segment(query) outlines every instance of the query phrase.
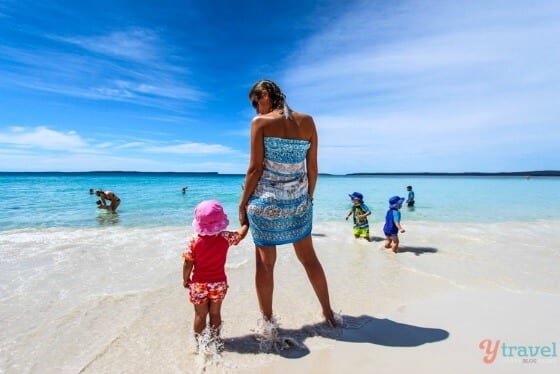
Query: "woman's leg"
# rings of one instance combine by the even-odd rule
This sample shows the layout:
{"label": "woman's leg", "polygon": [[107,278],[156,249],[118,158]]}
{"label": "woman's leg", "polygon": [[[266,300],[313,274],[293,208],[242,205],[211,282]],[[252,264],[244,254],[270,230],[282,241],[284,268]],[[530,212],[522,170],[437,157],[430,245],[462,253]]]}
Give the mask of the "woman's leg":
{"label": "woman's leg", "polygon": [[255,282],[257,295],[261,312],[265,320],[270,321],[273,315],[273,311],[272,306],[273,298],[274,280],[273,276],[276,259],[276,247],[272,246],[266,247],[256,246],[256,265]]}
{"label": "woman's leg", "polygon": [[336,322],[330,303],[328,287],[325,274],[321,264],[315,253],[313,246],[311,235],[310,235],[298,242],[294,243],[295,252],[299,260],[304,267],[311,284],[318,298],[322,308],[324,316],[331,325],[335,326]]}
{"label": "woman's leg", "polygon": [[114,213],[120,204],[120,199],[118,200],[113,200],[111,203],[111,209]]}

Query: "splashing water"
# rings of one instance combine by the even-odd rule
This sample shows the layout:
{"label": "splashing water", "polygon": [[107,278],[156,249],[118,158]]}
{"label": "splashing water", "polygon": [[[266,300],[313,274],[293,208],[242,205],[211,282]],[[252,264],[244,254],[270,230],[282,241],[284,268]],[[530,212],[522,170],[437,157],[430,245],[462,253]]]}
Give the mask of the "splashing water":
{"label": "splashing water", "polygon": [[197,373],[203,373],[211,366],[217,367],[222,365],[223,361],[221,354],[224,350],[224,342],[220,335],[221,326],[216,328],[208,327],[203,330],[202,333],[194,335],[195,343],[195,352],[197,355],[196,364],[197,362]]}
{"label": "splashing water", "polygon": [[342,314],[341,310],[340,312],[333,312],[333,315],[336,322],[336,326],[334,326],[331,327],[335,327],[337,326],[340,327],[346,327],[344,319],[342,315]]}
{"label": "splashing water", "polygon": [[292,347],[303,348],[303,346],[294,338],[287,336],[279,336],[278,331],[279,325],[275,316],[268,320],[261,318],[257,321],[256,338],[259,343],[259,349],[263,352],[271,352],[273,351],[278,352],[292,348]]}

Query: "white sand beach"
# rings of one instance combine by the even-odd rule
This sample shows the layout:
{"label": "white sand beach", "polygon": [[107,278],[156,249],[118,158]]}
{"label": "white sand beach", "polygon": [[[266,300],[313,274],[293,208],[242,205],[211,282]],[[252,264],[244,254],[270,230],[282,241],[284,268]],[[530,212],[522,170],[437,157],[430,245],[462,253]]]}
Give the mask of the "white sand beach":
{"label": "white sand beach", "polygon": [[[181,285],[181,250],[189,229],[176,228],[148,229],[105,228],[103,248],[97,244],[99,229],[16,230],[3,233],[0,242],[2,253],[1,359],[0,371],[7,373],[37,372],[46,373],[198,373],[338,373],[349,369],[356,373],[425,372],[554,373],[560,369],[560,326],[557,321],[560,299],[558,272],[560,265],[560,221],[487,224],[446,224],[427,222],[403,222],[407,232],[401,235],[401,250],[397,255],[383,248],[382,238],[374,235],[372,243],[352,238],[351,226],[336,222],[316,225],[313,232],[315,245],[328,277],[333,308],[343,316],[344,328],[329,328],[321,321],[319,305],[290,246],[280,247],[276,271],[275,309],[280,325],[279,336],[291,338],[293,345],[287,349],[262,353],[254,335],[259,315],[253,283],[254,258],[251,237],[231,251],[227,266],[230,288],[223,307],[225,350],[219,355],[194,354],[191,338],[193,310]],[[480,346],[485,339],[488,348],[499,346],[491,364],[483,361],[493,356]],[[25,253],[20,249],[32,246],[45,250]],[[17,262],[20,270],[11,272]]]}

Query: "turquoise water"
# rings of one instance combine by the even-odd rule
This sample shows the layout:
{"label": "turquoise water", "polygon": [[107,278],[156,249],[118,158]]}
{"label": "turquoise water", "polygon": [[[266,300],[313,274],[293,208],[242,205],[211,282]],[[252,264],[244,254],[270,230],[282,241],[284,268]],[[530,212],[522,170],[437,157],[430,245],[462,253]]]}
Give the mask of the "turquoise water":
{"label": "turquoise water", "polygon": [[[237,206],[244,177],[240,175],[155,173],[0,173],[0,187],[3,203],[0,207],[0,230],[27,228],[70,227],[92,227],[117,224],[126,227],[141,227],[189,225],[192,220],[192,211],[197,203],[206,199],[218,199],[223,203],[232,223],[236,223]],[[520,177],[398,176],[320,176],[314,202],[316,222],[342,221],[350,206],[348,194],[356,190],[364,194],[366,203],[373,212],[372,220],[381,221],[387,208],[387,199],[393,195],[406,195],[406,185],[412,185],[416,194],[416,206],[413,211],[403,207],[403,220],[413,220],[444,222],[488,222],[531,221],[539,219],[560,219],[560,200],[556,196],[560,186],[560,178],[548,177],[535,177],[528,179]],[[122,201],[117,214],[111,214],[96,208],[97,196],[88,194],[90,188],[108,189],[117,193]],[[181,191],[182,186],[188,186],[188,191],[184,196]]]}

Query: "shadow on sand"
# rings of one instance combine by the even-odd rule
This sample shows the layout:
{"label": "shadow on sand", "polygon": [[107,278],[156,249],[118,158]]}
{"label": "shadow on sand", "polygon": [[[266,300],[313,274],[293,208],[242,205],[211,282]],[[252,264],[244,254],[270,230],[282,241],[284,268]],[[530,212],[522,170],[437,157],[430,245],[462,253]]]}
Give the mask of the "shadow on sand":
{"label": "shadow on sand", "polygon": [[[306,325],[299,329],[278,329],[278,339],[284,339],[290,349],[273,350],[265,353],[277,354],[286,358],[302,358],[311,352],[303,342],[308,338],[318,336],[339,341],[355,343],[366,343],[392,347],[414,347],[447,339],[450,335],[446,330],[422,327],[400,323],[387,319],[380,319],[365,315],[355,317],[343,315],[344,326],[340,328],[332,328],[323,323],[319,323],[312,325]],[[254,333],[244,336],[225,339],[225,351],[249,354],[264,353]]]}
{"label": "shadow on sand", "polygon": [[410,252],[415,254],[417,256],[427,253],[436,253],[439,251],[435,248],[431,247],[418,247],[404,246],[400,246],[398,249],[398,253]]}

